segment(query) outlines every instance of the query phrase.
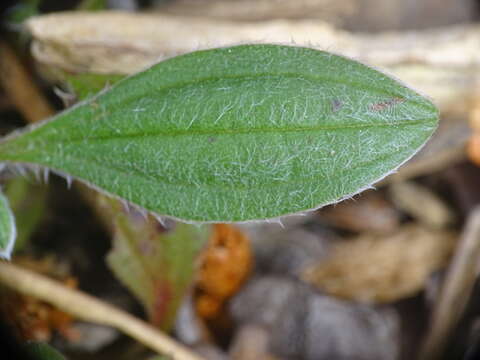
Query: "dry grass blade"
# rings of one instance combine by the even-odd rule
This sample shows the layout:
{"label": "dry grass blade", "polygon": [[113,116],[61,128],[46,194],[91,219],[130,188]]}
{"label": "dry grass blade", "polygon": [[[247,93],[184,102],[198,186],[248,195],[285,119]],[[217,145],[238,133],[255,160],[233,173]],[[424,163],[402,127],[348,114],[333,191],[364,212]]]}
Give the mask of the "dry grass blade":
{"label": "dry grass blade", "polygon": [[10,100],[17,108],[28,122],[35,122],[46,118],[54,114],[54,110],[45,99],[36,85],[33,81],[29,73],[15,53],[6,42],[0,40],[0,83]]}
{"label": "dry grass blade", "polygon": [[446,345],[449,335],[459,320],[464,310],[475,282],[478,272],[478,260],[480,257],[480,207],[477,207],[471,214],[468,220],[462,236],[446,277],[439,299],[433,311],[430,330],[424,343],[420,356],[420,360],[431,360],[438,359]]}
{"label": "dry grass blade", "polygon": [[80,291],[68,288],[44,276],[21,268],[11,263],[0,262],[0,283],[5,285],[17,291],[43,300],[83,320],[114,327],[137,340],[155,351],[179,360],[203,360],[200,356],[193,353],[188,349],[170,338],[153,327],[125,312]]}

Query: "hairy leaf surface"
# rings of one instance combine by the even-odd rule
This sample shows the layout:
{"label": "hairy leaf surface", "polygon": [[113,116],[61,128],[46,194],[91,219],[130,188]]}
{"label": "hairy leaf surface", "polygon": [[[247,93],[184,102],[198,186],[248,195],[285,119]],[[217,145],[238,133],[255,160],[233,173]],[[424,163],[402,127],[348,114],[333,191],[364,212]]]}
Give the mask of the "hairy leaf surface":
{"label": "hairy leaf surface", "polygon": [[4,141],[0,146],[0,160],[38,164],[72,175],[88,183],[157,213],[191,221],[241,221],[270,218],[315,208],[341,199],[371,185],[395,169],[412,156],[432,134],[438,123],[438,110],[429,100],[395,80],[367,66],[343,57],[312,49],[277,45],[243,45],[234,47],[200,51],[166,60],[147,70],[119,82],[108,91],[100,94],[38,126]]}

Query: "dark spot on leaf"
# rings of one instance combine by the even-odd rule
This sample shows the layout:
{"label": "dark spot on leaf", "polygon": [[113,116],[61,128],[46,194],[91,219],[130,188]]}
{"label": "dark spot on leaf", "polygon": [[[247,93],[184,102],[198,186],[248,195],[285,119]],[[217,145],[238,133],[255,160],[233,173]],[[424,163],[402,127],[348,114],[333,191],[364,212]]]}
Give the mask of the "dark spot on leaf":
{"label": "dark spot on leaf", "polygon": [[212,143],[216,141],[217,139],[214,137],[209,137],[208,140],[209,143]]}
{"label": "dark spot on leaf", "polygon": [[369,107],[371,111],[376,111],[376,112],[385,110],[392,107],[405,101],[405,99],[400,97],[394,97],[388,100],[372,104],[371,103]]}
{"label": "dark spot on leaf", "polygon": [[333,112],[337,112],[343,107],[343,103],[338,99],[333,99],[332,102],[332,110]]}

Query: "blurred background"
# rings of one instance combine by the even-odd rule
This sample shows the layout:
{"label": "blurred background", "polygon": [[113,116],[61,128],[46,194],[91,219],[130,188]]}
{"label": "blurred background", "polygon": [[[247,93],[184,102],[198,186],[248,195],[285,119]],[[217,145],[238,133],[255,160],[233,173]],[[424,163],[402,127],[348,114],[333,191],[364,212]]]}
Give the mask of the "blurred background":
{"label": "blurred background", "polygon": [[[335,360],[480,359],[480,288],[477,281],[480,246],[480,4],[477,0],[139,0],[25,0],[1,2],[0,40],[0,130],[2,135],[49,117],[123,78],[167,57],[200,49],[243,43],[264,42],[304,45],[349,56],[393,75],[433,99],[441,111],[441,125],[425,148],[398,171],[372,189],[334,206],[328,206],[301,216],[286,217],[275,223],[217,224],[202,227],[159,220],[55,175],[29,173],[20,168],[1,170],[0,181],[17,218],[18,236],[12,265],[54,280],[75,294],[87,293],[111,307],[119,308],[161,330],[205,359],[264,360]],[[21,358],[21,350],[33,342],[48,343],[69,359],[154,360],[184,357],[158,356],[145,344],[126,335],[118,327],[102,325],[101,319],[87,321],[76,312],[93,313],[94,309],[79,309],[74,301],[61,309],[50,304],[61,292],[37,298],[20,289],[2,284],[0,275],[0,304],[5,336],[15,338],[4,350],[5,359]]]}

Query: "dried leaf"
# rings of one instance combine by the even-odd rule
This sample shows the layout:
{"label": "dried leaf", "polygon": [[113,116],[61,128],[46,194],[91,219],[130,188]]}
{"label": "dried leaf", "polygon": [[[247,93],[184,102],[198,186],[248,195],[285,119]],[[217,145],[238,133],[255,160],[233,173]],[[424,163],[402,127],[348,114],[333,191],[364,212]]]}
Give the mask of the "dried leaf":
{"label": "dried leaf", "polygon": [[45,214],[47,197],[47,187],[41,184],[34,183],[25,178],[18,177],[9,181],[6,186],[5,194],[9,200],[16,221],[18,234],[15,244],[15,251],[21,250],[26,244]]}
{"label": "dried leaf", "polygon": [[[35,341],[50,341],[54,333],[57,333],[69,341],[74,341],[78,338],[79,334],[72,326],[73,319],[72,316],[56,308],[45,302],[30,296],[26,296],[4,288],[0,290],[0,317],[6,320],[20,339]],[[35,259],[16,256],[15,262],[34,271],[47,274],[61,281],[66,287],[73,288],[77,288],[77,280],[66,273],[66,269],[52,258]]]}
{"label": "dried leaf", "polygon": [[[396,206],[408,214],[422,224],[437,229],[445,228],[454,223],[455,215],[452,210],[448,207],[442,199],[432,191],[426,187],[412,182],[407,181],[403,182],[394,182],[389,188],[392,199]],[[422,204],[421,207],[417,205]]]}
{"label": "dried leaf", "polygon": [[250,273],[252,265],[252,255],[248,238],[238,229],[231,225],[227,224],[216,224],[207,246],[204,252],[201,260],[201,264],[198,274],[196,298],[196,307],[199,315],[205,318],[212,318],[219,314],[224,303],[233,295],[237,292]]}
{"label": "dried leaf", "polygon": [[337,205],[333,205],[318,211],[318,215],[323,221],[324,219],[332,225],[340,228],[355,232],[373,231],[374,232],[388,233],[393,231],[399,226],[400,220],[400,214],[394,209],[392,205],[387,202],[381,193],[371,191],[367,191],[356,197],[354,201],[346,201]]}
{"label": "dried leaf", "polygon": [[314,284],[326,292],[339,297],[365,302],[377,302],[381,303],[394,301],[414,294],[423,288],[426,280],[431,273],[445,265],[455,244],[456,236],[451,233],[443,231],[434,231],[420,226],[408,225],[397,232],[387,237],[379,235],[366,234],[353,239],[343,241],[335,245],[330,257],[307,270],[303,276],[306,281]]}

